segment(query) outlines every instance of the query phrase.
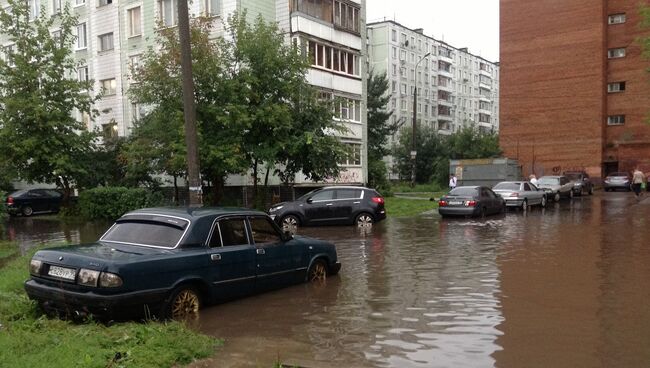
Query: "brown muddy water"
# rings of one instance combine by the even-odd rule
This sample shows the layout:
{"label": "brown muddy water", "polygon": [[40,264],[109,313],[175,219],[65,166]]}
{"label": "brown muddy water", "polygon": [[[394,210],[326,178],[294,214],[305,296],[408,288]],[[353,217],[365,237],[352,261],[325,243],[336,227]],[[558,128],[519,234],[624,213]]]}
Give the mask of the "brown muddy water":
{"label": "brown muddy water", "polygon": [[[526,212],[509,211],[506,215],[479,220],[443,220],[435,213],[409,218],[390,218],[365,232],[352,227],[299,228],[299,233],[335,242],[343,267],[339,275],[328,279],[326,285],[300,285],[204,309],[195,328],[226,341],[213,358],[194,365],[198,367],[270,367],[278,360],[291,366],[324,367],[650,367],[650,198],[637,202],[631,193],[598,193],[592,197],[582,197]],[[109,224],[62,225],[51,218],[15,218],[5,224],[5,237],[17,240],[26,247],[38,242],[73,242],[94,240]]]}

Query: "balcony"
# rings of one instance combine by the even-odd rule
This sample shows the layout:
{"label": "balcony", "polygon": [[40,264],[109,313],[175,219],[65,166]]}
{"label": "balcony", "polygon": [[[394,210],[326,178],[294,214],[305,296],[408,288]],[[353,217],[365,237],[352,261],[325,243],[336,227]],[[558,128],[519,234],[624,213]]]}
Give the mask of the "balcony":
{"label": "balcony", "polygon": [[486,76],[491,78],[492,77],[492,73],[489,71],[484,69],[480,69],[479,72],[480,75]]}

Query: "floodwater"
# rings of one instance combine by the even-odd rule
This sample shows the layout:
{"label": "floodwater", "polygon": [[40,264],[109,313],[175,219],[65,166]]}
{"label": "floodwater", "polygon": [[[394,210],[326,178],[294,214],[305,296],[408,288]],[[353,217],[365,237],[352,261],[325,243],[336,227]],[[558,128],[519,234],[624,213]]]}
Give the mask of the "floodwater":
{"label": "floodwater", "polygon": [[[550,204],[546,210],[510,211],[504,216],[490,217],[484,220],[442,219],[435,213],[412,218],[390,218],[366,231],[351,227],[300,228],[299,233],[332,241],[336,244],[343,267],[339,276],[329,278],[325,285],[304,284],[203,309],[196,327],[203,332],[225,340],[214,358],[193,365],[197,367],[269,367],[278,360],[290,366],[323,367],[649,367],[650,360],[650,197],[638,202],[631,193],[598,193],[592,197],[583,197]],[[7,223],[8,233],[21,242],[46,241],[48,231],[58,240],[85,240],[91,226],[77,229],[41,228],[37,219],[18,219]],[[31,228],[22,225],[32,221]]]}

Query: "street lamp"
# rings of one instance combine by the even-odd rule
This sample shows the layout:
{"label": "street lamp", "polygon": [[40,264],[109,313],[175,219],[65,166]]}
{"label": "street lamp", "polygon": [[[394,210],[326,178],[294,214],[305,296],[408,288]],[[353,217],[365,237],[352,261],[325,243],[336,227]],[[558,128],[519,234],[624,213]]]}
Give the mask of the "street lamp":
{"label": "street lamp", "polygon": [[412,133],[412,149],[410,154],[412,162],[411,182],[411,186],[414,187],[416,180],[416,158],[417,154],[416,145],[416,137],[417,115],[417,69],[420,63],[432,53],[428,52],[422,57],[418,61],[415,66],[414,73],[414,80],[415,84],[414,87],[413,110]]}

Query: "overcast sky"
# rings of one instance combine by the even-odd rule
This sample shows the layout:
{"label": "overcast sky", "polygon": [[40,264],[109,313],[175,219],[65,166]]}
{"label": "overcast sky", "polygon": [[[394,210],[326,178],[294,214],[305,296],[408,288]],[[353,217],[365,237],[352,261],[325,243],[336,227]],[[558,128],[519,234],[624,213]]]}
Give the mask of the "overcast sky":
{"label": "overcast sky", "polygon": [[470,52],[491,61],[499,61],[499,0],[367,0],[367,23],[385,20],[394,20],[410,29],[423,28],[425,35],[444,41],[457,48],[468,47]]}

